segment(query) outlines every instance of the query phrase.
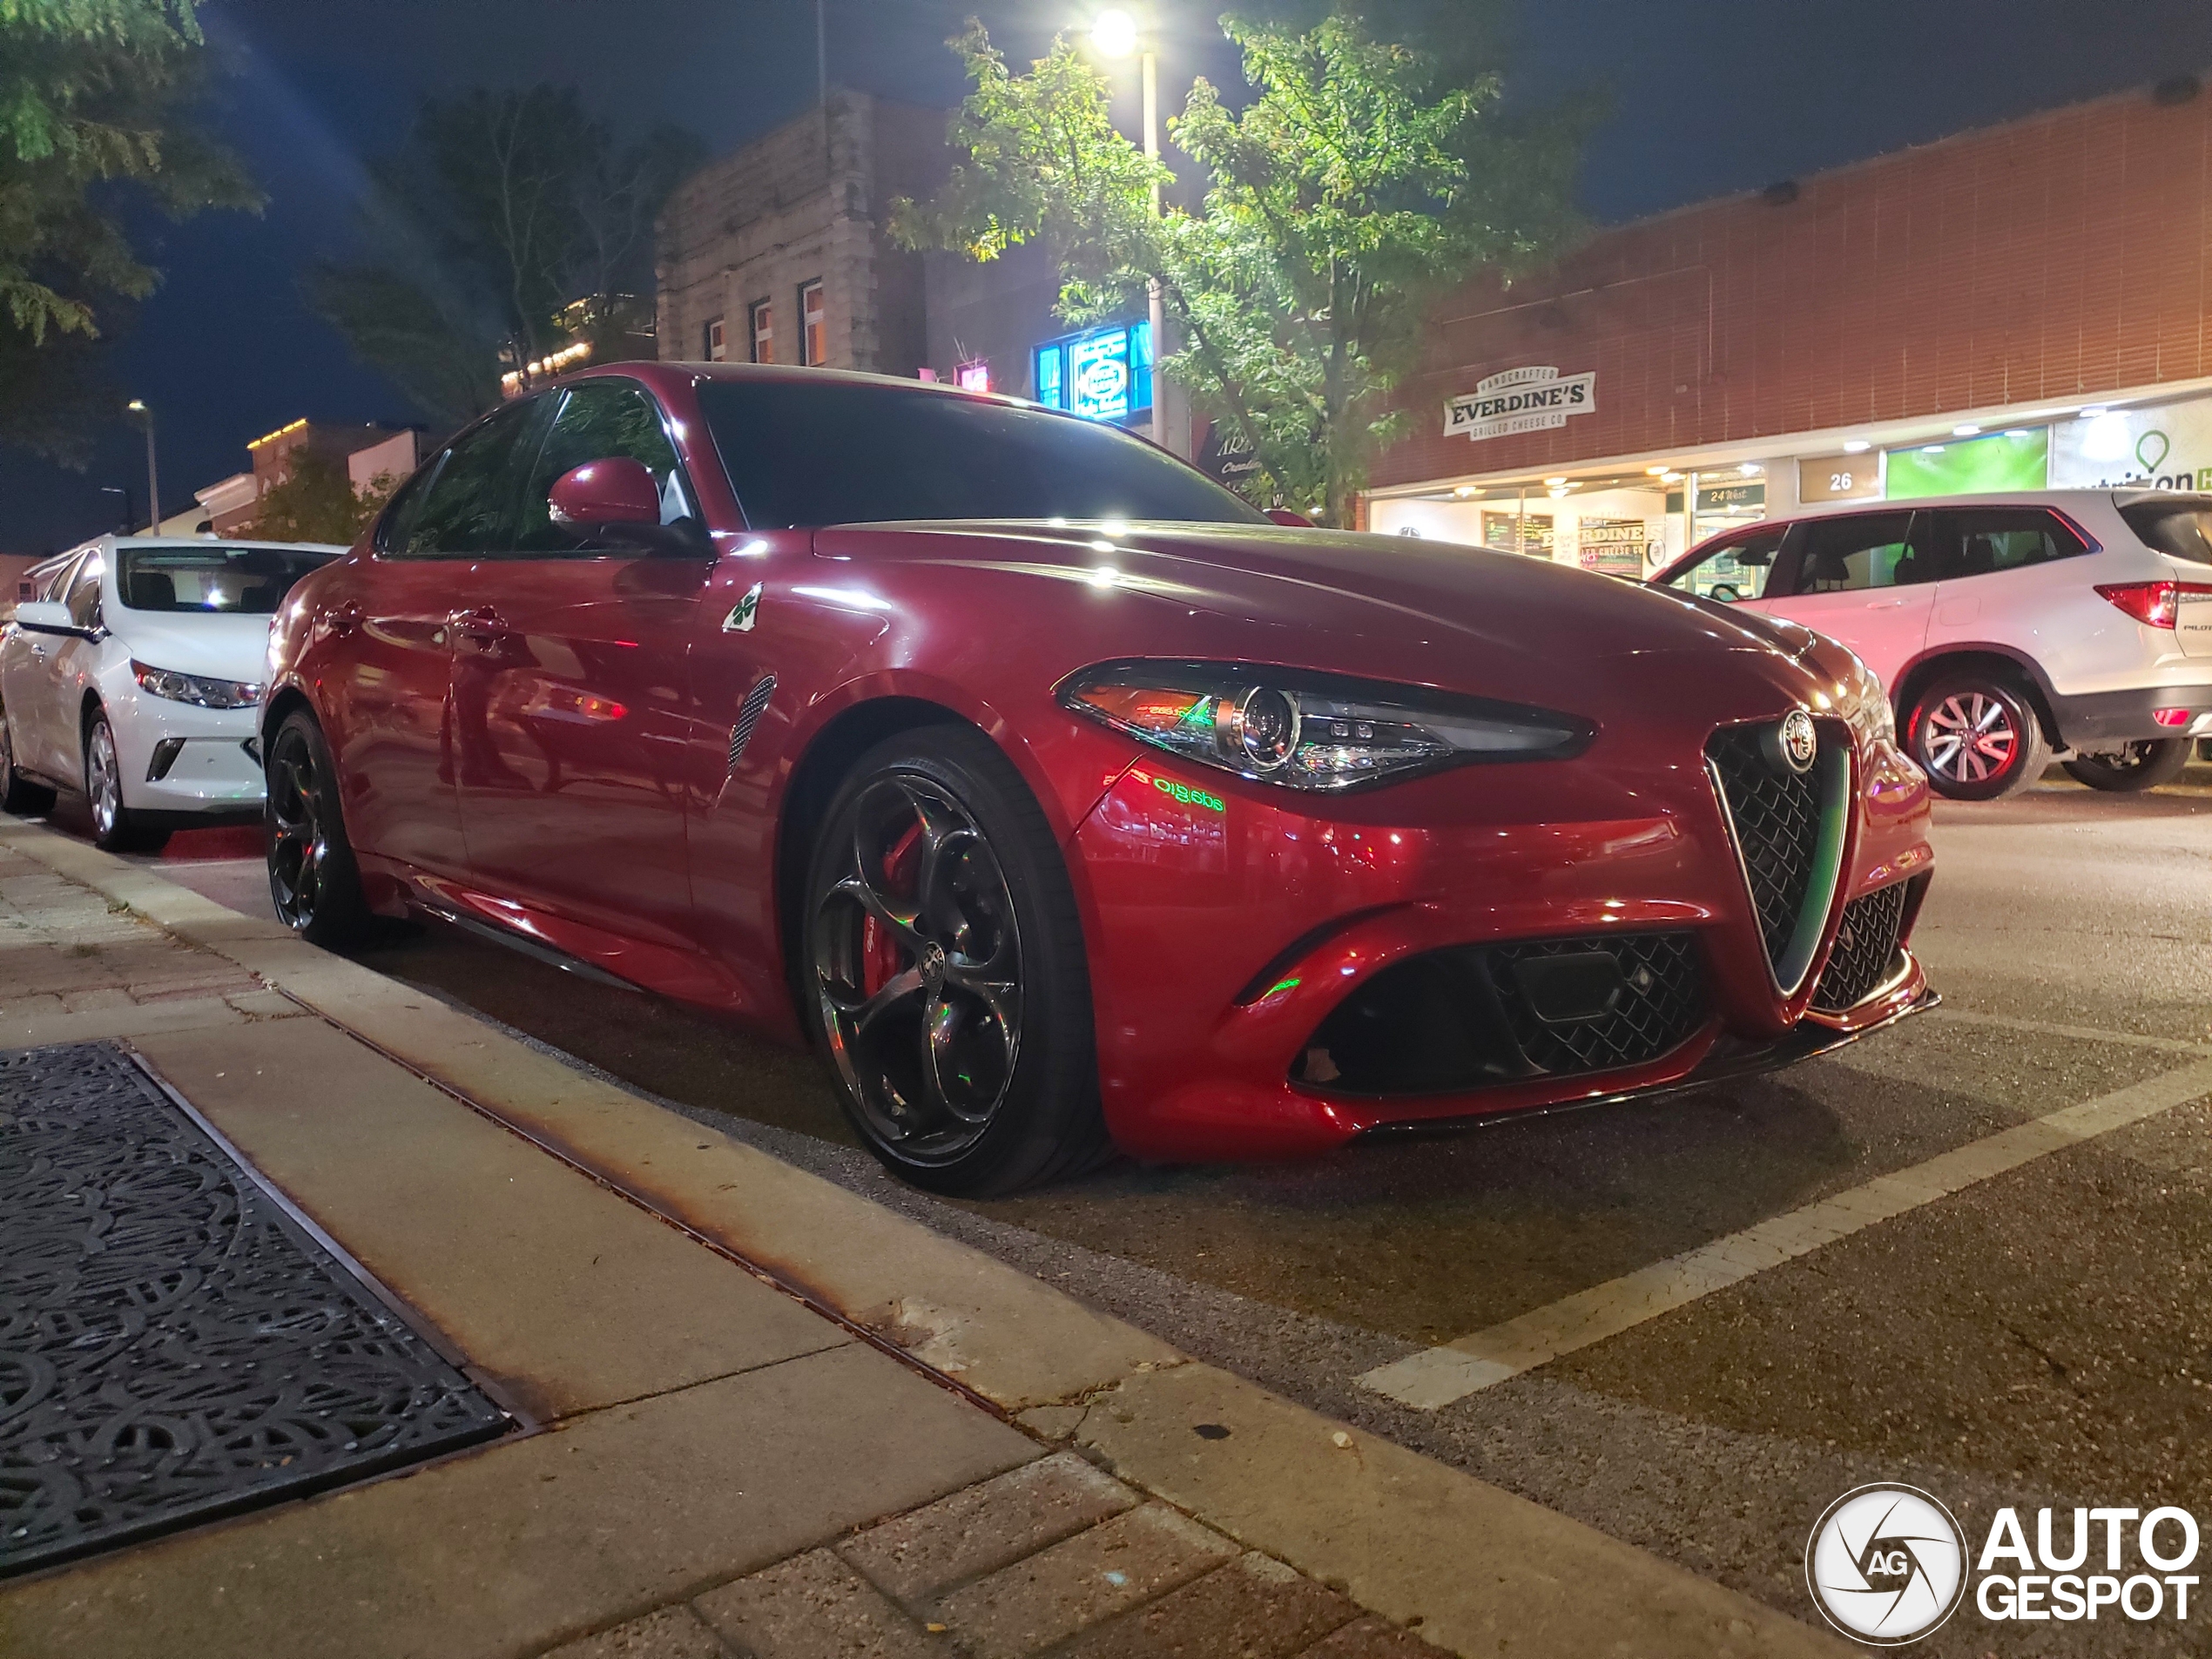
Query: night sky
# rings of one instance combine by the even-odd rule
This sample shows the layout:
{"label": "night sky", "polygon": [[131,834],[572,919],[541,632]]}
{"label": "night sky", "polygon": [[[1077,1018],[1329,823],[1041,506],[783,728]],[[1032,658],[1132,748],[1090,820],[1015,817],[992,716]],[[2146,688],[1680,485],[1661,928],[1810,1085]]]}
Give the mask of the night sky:
{"label": "night sky", "polygon": [[[468,87],[571,81],[618,130],[666,118],[691,126],[718,153],[800,112],[815,95],[814,30],[810,0],[209,0],[201,15],[211,38],[239,71],[225,84],[224,129],[271,199],[264,218],[212,213],[178,227],[153,217],[138,224],[143,246],[166,279],[118,351],[125,395],[144,397],[159,412],[165,506],[179,510],[193,489],[245,468],[247,441],[293,420],[404,422],[419,417],[300,303],[297,280],[307,260],[348,248],[363,158],[396,145],[420,95]],[[1855,0],[1851,5],[1794,0],[1524,0],[1512,93],[1535,100],[1594,84],[1610,91],[1612,116],[1588,148],[1581,204],[1598,221],[1616,221],[1823,168],[2013,116],[2212,66],[2212,8],[2197,0]],[[832,80],[913,102],[952,104],[961,84],[942,41],[968,11],[978,12],[1014,53],[1032,56],[1056,24],[1086,21],[1096,0],[829,0]],[[143,440],[119,414],[91,470],[79,474],[0,449],[0,553],[53,550],[112,524],[104,482],[144,490]],[[1193,70],[1233,78],[1235,63],[1211,26],[1219,1],[1155,0],[1178,25],[1163,64],[1163,101],[1173,111]]]}

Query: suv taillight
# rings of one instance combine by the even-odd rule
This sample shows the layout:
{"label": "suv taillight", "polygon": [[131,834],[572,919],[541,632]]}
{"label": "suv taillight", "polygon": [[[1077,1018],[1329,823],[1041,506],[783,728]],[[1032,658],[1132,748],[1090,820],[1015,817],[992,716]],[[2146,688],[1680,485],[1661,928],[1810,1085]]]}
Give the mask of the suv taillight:
{"label": "suv taillight", "polygon": [[2182,597],[2212,596],[2212,584],[2164,580],[2118,584],[2098,584],[2095,590],[2099,595],[2145,625],[2170,631],[2176,627],[2179,603]]}

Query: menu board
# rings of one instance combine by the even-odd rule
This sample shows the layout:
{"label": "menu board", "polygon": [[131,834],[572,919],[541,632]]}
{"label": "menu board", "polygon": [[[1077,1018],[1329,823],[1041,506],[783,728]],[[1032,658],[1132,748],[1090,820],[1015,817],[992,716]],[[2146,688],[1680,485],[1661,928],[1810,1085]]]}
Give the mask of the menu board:
{"label": "menu board", "polygon": [[1549,559],[1554,545],[1554,522],[1552,516],[1485,511],[1481,515],[1483,546],[1493,550],[1520,552]]}

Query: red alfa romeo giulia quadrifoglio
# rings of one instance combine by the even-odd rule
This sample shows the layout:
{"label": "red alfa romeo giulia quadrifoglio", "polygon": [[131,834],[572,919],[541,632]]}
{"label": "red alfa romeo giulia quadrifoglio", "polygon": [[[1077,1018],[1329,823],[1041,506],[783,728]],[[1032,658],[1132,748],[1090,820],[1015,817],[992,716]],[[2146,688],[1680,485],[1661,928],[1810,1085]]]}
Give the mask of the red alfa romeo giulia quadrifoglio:
{"label": "red alfa romeo giulia quadrifoglio", "polygon": [[1930,875],[1925,780],[1897,748],[1884,693],[1845,649],[1797,626],[1527,557],[1276,524],[1174,459],[1123,433],[997,397],[823,370],[625,363],[511,403],[462,434],[415,474],[358,547],[295,588],[274,624],[262,722],[272,887],[280,914],[311,940],[342,944],[377,914],[421,910],[496,928],[536,949],[822,1048],[855,1128],[893,1170],[940,1190],[997,1192],[1084,1167],[1114,1145],[1150,1158],[1262,1157],[1320,1151],[1366,1132],[1629,1096],[1791,1062],[1930,1002],[1907,941]]}

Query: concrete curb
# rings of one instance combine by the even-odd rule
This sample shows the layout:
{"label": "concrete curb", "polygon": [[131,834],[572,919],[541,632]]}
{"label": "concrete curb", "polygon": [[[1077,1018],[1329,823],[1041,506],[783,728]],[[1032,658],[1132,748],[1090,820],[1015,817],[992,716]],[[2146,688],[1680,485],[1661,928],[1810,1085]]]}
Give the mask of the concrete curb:
{"label": "concrete curb", "polygon": [[[0,825],[2,844],[235,964],[536,1141],[871,1330],[1050,1438],[1073,1438],[1131,1481],[1244,1543],[1274,1554],[1460,1654],[1838,1655],[1851,1651],[1828,1635],[1635,1548],[1394,1444],[1353,1433],[1264,1390],[1189,1359],[1177,1349],[967,1245],[554,1060],[439,1001],[76,840],[33,824]],[[1231,1429],[1219,1440],[1196,1435],[1196,1422]]]}

